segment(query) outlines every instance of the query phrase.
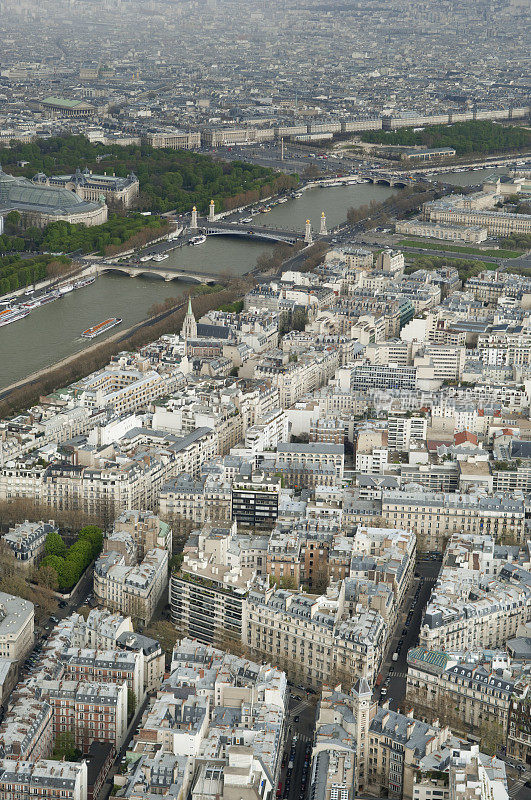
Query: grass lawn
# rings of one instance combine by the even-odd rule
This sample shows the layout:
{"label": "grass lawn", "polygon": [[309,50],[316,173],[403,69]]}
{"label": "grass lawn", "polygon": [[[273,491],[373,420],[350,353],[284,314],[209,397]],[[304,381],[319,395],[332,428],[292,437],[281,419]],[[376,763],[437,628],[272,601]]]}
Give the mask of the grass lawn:
{"label": "grass lawn", "polygon": [[439,243],[419,237],[414,239],[403,239],[398,242],[399,245],[407,247],[420,248],[455,252],[472,255],[488,255],[493,257],[508,258],[515,258],[522,255],[522,251],[518,251],[492,248],[486,250],[478,248]]}

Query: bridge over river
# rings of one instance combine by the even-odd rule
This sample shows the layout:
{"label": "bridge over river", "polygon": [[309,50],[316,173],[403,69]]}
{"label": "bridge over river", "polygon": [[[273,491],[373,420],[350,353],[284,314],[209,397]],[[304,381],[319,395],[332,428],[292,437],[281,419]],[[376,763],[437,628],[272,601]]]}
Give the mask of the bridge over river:
{"label": "bridge over river", "polygon": [[199,219],[197,224],[205,234],[209,236],[221,235],[248,238],[253,237],[258,240],[281,243],[293,244],[298,240],[303,240],[305,236],[305,232],[301,231],[248,224],[244,225],[235,222],[219,220],[212,221],[203,219]]}
{"label": "bridge over river", "polygon": [[142,265],[115,263],[117,264],[103,262],[96,265],[94,270],[97,274],[108,273],[119,273],[129,275],[130,277],[149,276],[154,276],[162,278],[166,282],[174,280],[185,280],[202,284],[214,284],[220,281],[221,276],[210,273],[206,274],[199,273],[191,270],[177,267],[162,267],[150,264]]}

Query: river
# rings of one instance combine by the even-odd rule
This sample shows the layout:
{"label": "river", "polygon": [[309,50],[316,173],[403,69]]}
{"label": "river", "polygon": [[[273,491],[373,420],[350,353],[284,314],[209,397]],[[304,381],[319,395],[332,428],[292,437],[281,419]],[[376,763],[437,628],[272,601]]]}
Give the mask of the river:
{"label": "river", "polygon": [[[101,275],[92,285],[71,293],[34,311],[24,319],[0,328],[0,389],[85,348],[89,344],[100,341],[120,331],[120,327],[115,327],[95,340],[82,339],[80,333],[88,327],[109,317],[117,316],[123,319],[122,327],[126,328],[146,318],[150,306],[169,297],[177,297],[187,293],[190,287],[189,283],[178,280],[167,283],[159,279],[133,278],[116,274]],[[314,229],[318,230],[322,210],[326,215],[329,228],[345,220],[347,207],[365,205],[372,200],[381,201],[396,191],[387,187],[359,184],[355,186],[307,189],[302,197],[274,207],[270,213],[257,215],[254,220],[270,225],[303,230],[306,218],[311,218]],[[171,252],[169,259],[164,262],[165,267],[187,267],[196,272],[218,274],[226,272],[241,276],[253,268],[259,255],[271,248],[268,244],[216,236],[208,239],[202,246],[179,248]]]}
{"label": "river", "polygon": [[508,174],[508,167],[490,167],[482,169],[468,170],[464,172],[456,172],[438,173],[434,178],[458,186],[463,186],[479,184],[484,182],[494,176],[502,176]]}

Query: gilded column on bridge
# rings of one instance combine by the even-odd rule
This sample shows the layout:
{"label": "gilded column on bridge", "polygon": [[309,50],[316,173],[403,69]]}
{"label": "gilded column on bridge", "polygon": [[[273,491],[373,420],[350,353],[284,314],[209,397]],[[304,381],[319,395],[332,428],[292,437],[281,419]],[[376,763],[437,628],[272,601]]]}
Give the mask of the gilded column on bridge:
{"label": "gilded column on bridge", "polygon": [[192,211],[191,216],[191,220],[190,229],[193,230],[197,230],[198,226],[197,218],[198,220],[197,209],[194,205]]}

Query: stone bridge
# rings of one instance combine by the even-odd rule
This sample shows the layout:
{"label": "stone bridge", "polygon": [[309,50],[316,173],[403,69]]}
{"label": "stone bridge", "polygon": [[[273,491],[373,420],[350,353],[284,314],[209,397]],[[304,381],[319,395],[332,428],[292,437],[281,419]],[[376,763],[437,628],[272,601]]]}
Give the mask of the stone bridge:
{"label": "stone bridge", "polygon": [[102,264],[97,266],[96,270],[98,273],[111,272],[125,274],[131,277],[148,276],[154,276],[162,279],[167,282],[174,280],[185,280],[202,284],[215,284],[218,280],[218,276],[211,274],[203,274],[184,269],[153,266],[141,266],[121,264]]}
{"label": "stone bridge", "polygon": [[359,175],[364,179],[376,185],[382,185],[392,187],[404,188],[414,183],[414,181],[406,176],[387,175],[379,173],[368,173]]}
{"label": "stone bridge", "polygon": [[244,225],[229,222],[201,220],[198,224],[206,235],[232,236],[242,238],[293,244],[298,240],[303,240],[305,233],[293,230],[293,231],[264,226]]}

